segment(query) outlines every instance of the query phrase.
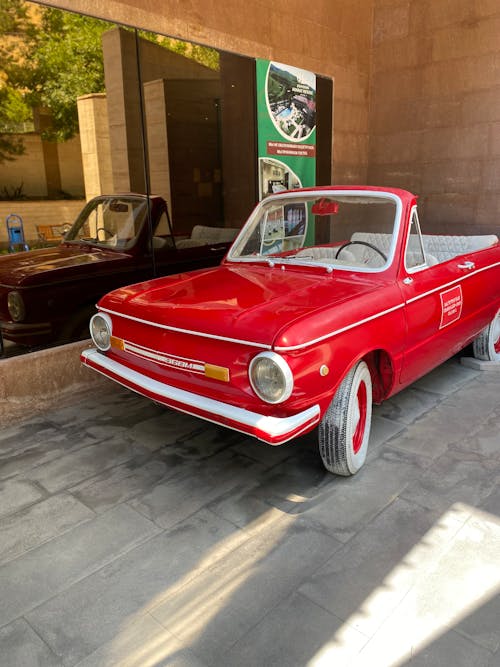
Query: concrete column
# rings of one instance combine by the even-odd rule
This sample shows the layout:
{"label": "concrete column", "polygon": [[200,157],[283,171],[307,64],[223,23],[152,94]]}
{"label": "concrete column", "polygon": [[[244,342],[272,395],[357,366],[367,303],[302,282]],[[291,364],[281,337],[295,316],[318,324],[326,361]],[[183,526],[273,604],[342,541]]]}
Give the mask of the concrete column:
{"label": "concrete column", "polygon": [[106,94],[91,94],[77,98],[78,111],[85,190],[87,200],[101,194],[114,193],[113,177],[111,165],[111,155]]}
{"label": "concrete column", "polygon": [[171,200],[170,168],[168,143],[167,118],[166,82],[162,79],[149,82],[144,85],[144,100],[146,120],[149,164],[151,192],[162,196],[168,203],[170,212],[172,211]]}
{"label": "concrete column", "polygon": [[122,28],[115,28],[103,34],[102,39],[106,90],[107,94],[113,180],[117,191],[123,192],[127,191],[145,193],[143,150],[141,132],[141,117],[135,37],[133,33]]}

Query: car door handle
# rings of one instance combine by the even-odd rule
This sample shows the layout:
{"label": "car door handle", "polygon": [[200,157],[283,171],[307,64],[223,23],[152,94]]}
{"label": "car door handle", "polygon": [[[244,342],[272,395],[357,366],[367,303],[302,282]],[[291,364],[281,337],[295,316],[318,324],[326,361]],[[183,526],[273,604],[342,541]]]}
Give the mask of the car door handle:
{"label": "car door handle", "polygon": [[471,261],[466,261],[458,265],[458,268],[463,269],[470,269],[468,270],[475,268],[475,263]]}

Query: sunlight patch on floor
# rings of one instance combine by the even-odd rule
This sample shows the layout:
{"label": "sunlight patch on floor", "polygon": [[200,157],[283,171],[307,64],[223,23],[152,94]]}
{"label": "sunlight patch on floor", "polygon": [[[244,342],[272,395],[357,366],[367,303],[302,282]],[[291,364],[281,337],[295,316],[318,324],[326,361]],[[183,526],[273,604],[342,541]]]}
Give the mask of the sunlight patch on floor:
{"label": "sunlight patch on floor", "polygon": [[[498,518],[464,504],[458,503],[452,506],[360,606],[345,622],[332,639],[308,662],[308,667],[340,667],[347,664],[351,667],[373,667],[378,664],[387,667],[398,667],[482,606],[500,591],[500,523]],[[343,657],[346,653],[346,629],[355,628],[366,635],[368,641],[355,658],[351,655],[345,663]]]}

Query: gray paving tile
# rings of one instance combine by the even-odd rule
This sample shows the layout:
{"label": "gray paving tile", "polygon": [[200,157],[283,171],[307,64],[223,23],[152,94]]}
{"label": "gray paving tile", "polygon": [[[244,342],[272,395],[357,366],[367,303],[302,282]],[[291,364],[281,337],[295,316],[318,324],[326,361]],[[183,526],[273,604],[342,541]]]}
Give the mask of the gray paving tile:
{"label": "gray paving tile", "polygon": [[500,649],[500,594],[496,594],[490,599],[485,600],[480,606],[473,610],[462,619],[455,627],[458,632],[478,644],[493,652],[498,652]]}
{"label": "gray paving tile", "polygon": [[[301,586],[300,592],[314,602],[350,624],[369,638],[375,633],[384,618],[388,616],[409,589],[415,574],[410,566],[406,575],[394,587],[390,582],[390,575],[405,559],[410,551],[425,535],[439,515],[397,499],[380,514],[361,532],[334,554],[330,560]],[[372,606],[371,599],[377,591],[376,607]],[[333,512],[336,504],[332,504]]]}
{"label": "gray paving tile", "polygon": [[424,471],[420,477],[413,480],[401,494],[404,498],[425,508],[446,510],[456,502],[463,502],[478,507],[493,493],[500,483],[500,461],[479,456],[473,452],[462,452],[450,449],[447,453],[436,459],[431,467]]}
{"label": "gray paving tile", "polygon": [[226,541],[230,540],[234,527],[213,514],[203,511],[167,533],[160,534],[84,580],[79,582],[26,615],[29,622],[58,655],[62,656],[65,665],[73,665],[119,635],[128,624],[135,623],[182,581],[195,577],[197,571],[208,567],[225,553]]}
{"label": "gray paving tile", "polygon": [[241,442],[242,435],[235,431],[192,418],[193,424],[196,428],[186,434],[179,433],[179,437],[175,441],[168,444],[166,448],[170,453],[175,453],[180,455],[185,459],[199,460],[211,457]]}
{"label": "gray paving tile", "polygon": [[190,516],[216,498],[244,483],[247,478],[251,479],[261,474],[262,470],[258,464],[245,457],[235,455],[230,452],[225,452],[207,460],[194,463],[174,476],[159,483],[146,493],[130,501],[130,505],[162,527],[168,528]]}
{"label": "gray paving tile", "polygon": [[52,434],[56,430],[53,424],[49,420],[36,417],[11,426],[5,426],[0,429],[0,455],[11,452],[16,450],[22,442],[37,442],[48,434]]}
{"label": "gray paving tile", "polygon": [[276,515],[248,540],[230,552],[212,567],[173,591],[150,612],[171,632],[189,645],[196,654],[211,665],[219,665],[223,661],[226,651],[278,604],[294,592],[300,584],[338,549],[340,543],[332,538],[297,519]]}
{"label": "gray paving tile", "polygon": [[0,564],[17,557],[29,550],[72,528],[81,523],[92,519],[96,514],[69,494],[61,494],[36,503],[28,508],[0,520]]}
{"label": "gray paving tile", "polygon": [[276,503],[273,499],[268,501],[287,511],[297,514],[319,526],[329,534],[344,542],[348,541],[357,533],[362,530],[415,479],[420,477],[430,463],[428,459],[385,446],[370,453],[363,469],[355,476],[346,478],[330,475],[325,479],[325,484],[314,497],[289,504]]}
{"label": "gray paving tile", "polygon": [[191,435],[200,431],[200,420],[186,414],[180,413],[176,413],[171,410],[165,409],[160,414],[148,419],[139,422],[129,429],[129,436],[143,446],[153,451],[165,446],[171,445],[176,442],[186,440]]}
{"label": "gray paving tile", "polygon": [[58,458],[95,442],[95,438],[84,432],[81,425],[66,429],[58,427],[52,427],[30,435],[26,438],[21,434],[15,438],[13,443],[0,454],[0,479],[10,477],[20,473],[26,475],[30,469]]}
{"label": "gray paving tile", "polygon": [[271,468],[281,463],[292,456],[296,455],[299,450],[315,445],[315,439],[314,434],[310,434],[288,442],[278,446],[272,446],[253,438],[247,438],[243,436],[240,442],[234,445],[233,450],[258,462],[267,468]]}
{"label": "gray paving tile", "polygon": [[207,505],[209,509],[219,516],[232,523],[240,528],[254,527],[258,525],[263,518],[271,510],[272,506],[254,494],[255,486],[259,483],[255,482],[253,484],[243,485],[239,485],[237,489],[231,489]]}
{"label": "gray paving tile", "polygon": [[410,386],[392,397],[381,405],[378,411],[378,416],[407,425],[411,423],[420,416],[436,406],[443,399],[439,394],[426,391]]}
{"label": "gray paving tile", "polygon": [[[400,655],[401,661],[397,663],[405,667],[492,667],[494,663],[490,663],[491,653],[485,649],[462,637],[454,631],[444,628],[442,635],[433,640],[426,647],[418,648],[409,646],[407,651],[410,655],[405,659],[405,655]],[[367,667],[376,663],[365,662],[362,653],[358,660],[359,667]],[[380,655],[383,661],[383,650]]]}
{"label": "gray paving tile", "polygon": [[378,416],[378,412],[385,409],[381,406],[373,406],[372,419],[370,434],[369,446],[370,450],[381,445],[403,431],[405,430],[405,425],[400,422],[398,422]]}
{"label": "gray paving tile", "polygon": [[[360,652],[357,661],[361,667],[377,664],[399,664],[405,660],[422,660],[421,664],[435,665],[456,664],[455,653],[463,653],[459,665],[488,665],[492,652],[454,631],[448,634],[463,618],[479,608],[493,595],[497,594],[500,580],[500,523],[497,518],[478,512],[475,508],[465,505],[456,505],[441,516],[438,520],[384,581],[383,586],[372,592],[364,606],[365,615],[369,606],[378,613],[379,624],[373,637]],[[399,589],[400,599],[388,616],[380,616],[382,601],[389,587]]]}
{"label": "gray paving tile", "polygon": [[294,594],[279,604],[213,664],[219,667],[254,667],[259,664],[268,667],[300,667],[310,664],[317,660],[322,664],[337,667],[347,667],[352,664],[355,657],[363,645],[367,642],[367,638],[353,628],[344,627],[341,620],[299,594]]}
{"label": "gray paving tile", "polygon": [[451,394],[468,382],[478,376],[478,371],[465,367],[456,358],[446,362],[435,369],[413,384],[413,387],[440,394],[447,396]]}
{"label": "gray paving tile", "polygon": [[157,527],[129,507],[121,506],[103,515],[85,523],[5,564],[0,567],[0,626],[10,622],[85,577],[157,533]]}
{"label": "gray paving tile", "polygon": [[0,482],[0,518],[16,512],[42,499],[46,494],[39,488],[29,481],[20,479],[13,479]]}
{"label": "gray paving tile", "polygon": [[460,422],[465,426],[474,425],[478,425],[487,418],[492,413],[498,410],[499,403],[498,398],[499,383],[498,376],[491,376],[488,374],[479,374],[478,377],[471,381],[460,391],[456,392],[444,399],[445,404],[455,406],[458,410],[456,414],[456,420]]}
{"label": "gray paving tile", "polygon": [[3,666],[8,667],[62,667],[63,663],[59,659],[33,630],[24,619],[19,619],[0,629],[0,661]]}
{"label": "gray paving tile", "polygon": [[117,465],[71,488],[71,493],[97,513],[101,513],[140,494],[147,494],[161,480],[165,480],[178,472],[178,465],[169,465],[159,456],[152,458],[141,457],[132,459],[122,464]]}
{"label": "gray paving tile", "polygon": [[472,434],[458,439],[453,443],[452,448],[459,451],[470,452],[474,452],[488,458],[500,459],[500,434],[498,426],[499,422],[499,415],[495,413],[477,425]]}
{"label": "gray paving tile", "polygon": [[148,614],[147,614],[124,623],[112,640],[101,646],[87,657],[77,663],[77,667],[139,667],[207,667],[195,655]]}
{"label": "gray paving tile", "polygon": [[87,426],[103,424],[113,424],[119,427],[126,427],[130,428],[137,423],[160,414],[165,410],[151,401],[132,392],[119,387],[116,383],[109,381],[106,387],[101,387],[91,395],[87,395],[70,404],[50,412],[50,421],[54,424],[67,428],[83,423]]}
{"label": "gray paving tile", "polygon": [[75,452],[67,454],[55,460],[32,469],[26,474],[27,478],[38,483],[52,493],[66,489],[101,472],[147,452],[138,445],[118,435],[104,441],[82,448]]}

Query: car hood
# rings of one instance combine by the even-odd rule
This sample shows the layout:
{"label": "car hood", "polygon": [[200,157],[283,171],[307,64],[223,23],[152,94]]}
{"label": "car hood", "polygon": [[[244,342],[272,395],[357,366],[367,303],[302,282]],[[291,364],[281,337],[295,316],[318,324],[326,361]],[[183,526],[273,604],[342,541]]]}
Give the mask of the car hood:
{"label": "car hood", "polygon": [[[255,265],[236,265],[226,264],[216,268],[171,276],[118,289],[102,298],[98,305],[108,311],[168,327],[267,346],[294,346],[323,335],[326,329],[339,326],[357,314],[351,311],[359,309],[359,297],[379,288],[383,282],[379,276],[338,271],[329,274],[325,270]],[[367,300],[363,298],[365,317]],[[344,304],[342,308],[325,307]]]}
{"label": "car hood", "polygon": [[0,285],[12,287],[30,286],[36,284],[41,284],[65,278],[79,271],[76,267],[92,264],[98,265],[111,260],[122,258],[123,254],[95,248],[90,246],[80,245],[69,245],[63,244],[59,246],[0,256]]}

